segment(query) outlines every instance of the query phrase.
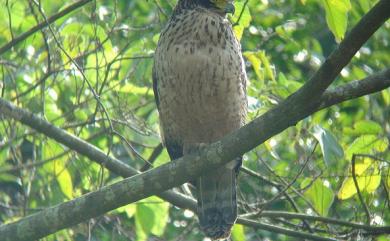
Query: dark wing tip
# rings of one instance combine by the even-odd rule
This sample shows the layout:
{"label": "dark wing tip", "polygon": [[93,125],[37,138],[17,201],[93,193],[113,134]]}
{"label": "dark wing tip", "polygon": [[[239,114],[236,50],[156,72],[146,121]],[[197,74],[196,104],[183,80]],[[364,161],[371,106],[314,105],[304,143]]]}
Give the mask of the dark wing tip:
{"label": "dark wing tip", "polygon": [[205,227],[201,227],[201,228],[205,235],[213,240],[217,240],[226,239],[230,237],[232,225],[227,225],[227,224],[225,225],[214,225]]}
{"label": "dark wing tip", "polygon": [[229,237],[231,232],[231,229],[235,222],[236,217],[235,215],[226,217],[226,213],[221,213],[222,210],[218,208],[211,208],[207,209],[204,215],[199,216],[201,229],[207,237],[208,237],[214,240],[225,239]]}

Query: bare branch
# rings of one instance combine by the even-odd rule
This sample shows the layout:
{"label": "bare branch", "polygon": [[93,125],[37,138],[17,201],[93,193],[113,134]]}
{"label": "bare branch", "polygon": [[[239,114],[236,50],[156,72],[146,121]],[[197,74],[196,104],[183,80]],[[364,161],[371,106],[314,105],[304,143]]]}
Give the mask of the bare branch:
{"label": "bare branch", "polygon": [[31,29],[16,37],[6,44],[0,47],[0,55],[1,55],[15,46],[19,43],[26,39],[30,36],[37,32],[46,27],[50,24],[56,21],[60,18],[78,9],[88,3],[92,1],[93,0],[81,0],[79,1],[74,3],[56,14],[55,14],[47,19],[47,21],[44,21],[33,27]]}
{"label": "bare branch", "polygon": [[[296,219],[306,220],[310,221],[323,222],[329,224],[333,224],[341,226],[350,227],[356,229],[360,229],[372,234],[384,234],[390,232],[390,226],[376,227],[358,223],[349,222],[337,219],[330,218],[318,216],[314,216],[300,213],[296,213],[276,211],[265,211],[261,213],[261,217],[277,218]],[[253,218],[257,216],[257,213],[247,214],[240,216],[246,218]]]}
{"label": "bare branch", "polygon": [[[107,155],[101,150],[85,141],[55,126],[43,119],[35,115],[30,112],[17,107],[5,100],[0,98],[0,119],[2,115],[12,118],[40,132],[73,150],[108,168],[111,171],[123,177],[127,177],[139,174],[139,172],[126,164],[115,158]],[[161,194],[160,197],[179,207],[195,210],[196,203],[190,198],[172,191],[168,191]]]}
{"label": "bare branch", "polygon": [[303,239],[313,240],[318,241],[336,241],[337,239],[325,237],[321,237],[313,234],[302,232],[284,228],[279,227],[269,224],[258,222],[252,220],[241,218],[240,223],[246,226],[248,226],[256,228],[273,232],[280,233],[293,237],[297,237]]}
{"label": "bare branch", "polygon": [[353,81],[342,86],[331,89],[326,91],[321,98],[321,104],[319,109],[322,109],[338,103],[342,102],[363,96],[369,94],[383,90],[390,86],[390,68],[380,72],[374,75],[368,77],[362,80],[357,81]]}

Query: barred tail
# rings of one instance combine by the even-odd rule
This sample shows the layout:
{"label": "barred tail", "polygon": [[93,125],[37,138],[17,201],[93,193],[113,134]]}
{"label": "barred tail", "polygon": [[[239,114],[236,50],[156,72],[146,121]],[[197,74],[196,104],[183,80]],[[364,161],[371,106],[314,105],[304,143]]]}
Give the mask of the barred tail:
{"label": "barred tail", "polygon": [[237,218],[236,184],[236,168],[222,167],[211,175],[200,177],[197,182],[198,196],[198,215],[200,223],[200,227],[207,236],[213,239],[223,239],[229,237],[232,228]]}

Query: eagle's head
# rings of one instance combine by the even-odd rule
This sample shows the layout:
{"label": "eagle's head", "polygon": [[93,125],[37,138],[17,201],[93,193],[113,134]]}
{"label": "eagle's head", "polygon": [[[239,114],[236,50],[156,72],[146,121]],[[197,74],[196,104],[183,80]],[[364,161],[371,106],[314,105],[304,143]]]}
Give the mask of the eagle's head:
{"label": "eagle's head", "polygon": [[221,14],[225,14],[230,13],[234,14],[235,9],[234,4],[233,5],[234,0],[179,0],[179,5],[182,5],[182,7],[187,8],[185,7],[201,6],[208,9],[215,11]]}
{"label": "eagle's head", "polygon": [[197,0],[200,2],[204,2],[208,7],[213,8],[218,11],[225,13],[230,13],[234,14],[235,9],[234,4],[233,5],[234,0]]}

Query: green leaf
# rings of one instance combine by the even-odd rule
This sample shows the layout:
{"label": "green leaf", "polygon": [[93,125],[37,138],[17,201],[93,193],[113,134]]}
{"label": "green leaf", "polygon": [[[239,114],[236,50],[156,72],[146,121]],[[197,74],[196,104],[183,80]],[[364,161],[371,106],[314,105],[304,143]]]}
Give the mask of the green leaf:
{"label": "green leaf", "polygon": [[[324,182],[319,179],[318,179],[313,182],[310,187],[305,191],[304,196],[308,198],[312,203],[317,212],[324,216],[327,216],[329,209],[332,204],[334,200],[334,194],[332,190],[324,184]],[[306,179],[301,183],[301,187],[304,188],[309,184],[310,184],[311,180],[310,179]]]}
{"label": "green leaf", "polygon": [[154,223],[156,219],[155,215],[152,209],[146,205],[143,204],[138,202],[135,215],[135,220],[137,228],[137,233],[136,233],[138,241],[142,240],[146,240],[146,239],[151,232],[152,229],[154,225]]}
{"label": "green leaf", "polygon": [[301,87],[302,85],[303,84],[299,82],[291,79],[287,79],[287,77],[282,73],[284,72],[279,72],[278,77],[276,82],[269,83],[269,86],[272,86],[272,90],[274,94],[276,94],[282,98],[286,98]]}
{"label": "green leaf", "polygon": [[385,105],[388,105],[386,106],[390,105],[390,90],[386,89],[382,91],[381,90],[382,97],[385,103]]}
{"label": "green leaf", "polygon": [[320,144],[325,163],[329,166],[331,163],[335,163],[340,159],[342,158],[344,154],[342,148],[339,144],[336,139],[332,134],[331,132],[323,128],[318,125],[317,124],[314,128],[313,136],[317,139]]}
{"label": "green leaf", "polygon": [[153,92],[147,87],[142,87],[135,85],[132,83],[127,83],[121,86],[116,86],[115,90],[119,92],[122,92],[127,94],[131,94],[142,95],[142,96],[146,95],[153,96]]}
{"label": "green leaf", "polygon": [[274,72],[273,72],[271,64],[268,57],[266,56],[265,51],[258,51],[259,53],[258,55],[260,59],[264,66],[265,71],[265,75],[267,79],[268,78],[274,81],[275,81],[275,79]]}
{"label": "green leaf", "polygon": [[364,135],[355,139],[353,143],[347,148],[345,158],[346,156],[347,160],[351,160],[353,154],[374,154],[376,153],[385,151],[388,145],[388,140],[385,138],[380,138],[375,135]]}
{"label": "green leaf", "polygon": [[[101,46],[104,48],[104,56],[102,55],[96,57],[95,55],[87,57],[87,67],[93,67],[101,65],[110,61],[114,58],[115,54],[112,50],[113,50],[110,40],[107,40],[107,36],[104,29],[98,25],[86,24],[79,22],[72,22],[62,27],[61,33],[64,38],[63,45],[65,50],[68,55],[74,59],[78,57],[89,50],[94,49],[95,45],[91,43],[91,39],[105,43]],[[61,52],[64,62],[68,62],[71,67],[68,57],[62,52]],[[95,63],[97,59],[100,63]]]}
{"label": "green leaf", "polygon": [[12,31],[15,33],[14,31],[20,28],[21,24],[22,26],[25,20],[26,21],[25,11],[26,5],[21,1],[9,1],[8,5],[10,13],[13,13],[9,15],[8,14],[6,6],[5,8],[5,1],[2,1],[2,5],[4,6],[1,10],[0,13],[0,23],[1,23],[0,27],[0,31],[1,35],[7,39],[9,42],[12,38],[12,36],[9,27],[12,26]]}
{"label": "green leaf", "polygon": [[43,167],[45,171],[50,175],[54,175],[61,190],[64,195],[69,199],[73,199],[73,183],[71,175],[69,171],[66,166],[67,161],[69,156],[65,155],[60,155],[64,150],[60,146],[60,145],[53,141],[49,140],[43,146],[43,158],[46,159],[56,158],[51,161],[46,163]]}
{"label": "green leaf", "polygon": [[346,31],[347,27],[348,16],[347,15],[348,11],[351,9],[351,5],[349,0],[322,0],[322,3],[325,9],[326,15],[326,19],[328,26],[334,35],[336,39],[338,42],[342,40]]}
{"label": "green leaf", "polygon": [[5,168],[7,157],[8,157],[10,148],[5,146],[4,145],[1,149],[0,147],[0,166],[3,168]]}
{"label": "green leaf", "polygon": [[231,232],[231,237],[233,241],[243,241],[247,240],[245,238],[244,226],[239,224],[234,224],[234,225]]}
{"label": "green leaf", "polygon": [[367,120],[361,120],[363,121],[359,121],[354,124],[353,128],[348,128],[350,127],[345,128],[344,131],[345,134],[358,135],[372,134],[375,135],[379,134],[383,132],[383,128],[377,123],[373,121]]}
{"label": "green leaf", "polygon": [[365,12],[369,11],[370,7],[371,3],[370,5],[370,1],[364,0],[358,0],[360,5],[364,11]]}
{"label": "green leaf", "polygon": [[161,236],[164,232],[166,225],[168,221],[169,211],[169,204],[159,198],[152,196],[137,203],[136,211],[135,215],[137,235],[137,240],[146,240],[149,234],[153,234],[157,236]]}
{"label": "green leaf", "polygon": [[[72,199],[73,197],[73,185],[72,178],[67,168],[66,167],[62,167],[64,168],[60,171],[59,172],[57,176],[57,181],[59,184],[60,188],[63,193],[68,199]],[[55,170],[60,170],[58,169],[57,169]]]}
{"label": "green leaf", "polygon": [[251,63],[256,75],[258,79],[262,82],[267,79],[271,79],[271,80],[275,81],[275,78],[273,70],[270,62],[264,51],[260,50],[260,51],[253,52],[249,51],[244,52],[243,54]]}
{"label": "green leaf", "polygon": [[256,53],[258,52],[254,52],[246,51],[248,52],[244,52],[243,54],[251,64],[256,75],[258,79],[262,82],[264,81],[264,74],[262,70],[261,72],[261,62],[260,58],[259,58]]}
{"label": "green leaf", "polygon": [[136,215],[135,223],[136,229],[135,227],[136,239],[138,241],[146,241],[148,237],[149,233],[146,233],[146,232],[142,223],[142,222],[141,218],[137,218],[137,216]]}
{"label": "green leaf", "polygon": [[[0,183],[3,182],[16,182],[16,183],[18,182],[18,178],[14,175],[7,173],[0,173]],[[11,166],[7,165],[6,166],[2,166],[2,168],[8,168]]]}
{"label": "green leaf", "polygon": [[153,167],[157,167],[164,164],[169,162],[170,160],[169,154],[168,153],[165,147],[164,150],[162,152],[158,157],[154,163]]}
{"label": "green leaf", "polygon": [[[360,192],[364,191],[368,193],[372,193],[379,187],[381,179],[380,170],[378,166],[377,162],[373,161],[369,158],[357,158],[355,165],[355,170],[356,180],[358,184]],[[357,192],[356,186],[353,179],[352,174],[352,166],[349,172],[350,173],[349,177],[345,178],[341,187],[338,193],[338,199],[344,200],[354,196]]]}
{"label": "green leaf", "polygon": [[127,217],[131,218],[136,213],[136,209],[137,205],[134,203],[132,203],[121,207],[115,210],[118,212],[123,213],[121,212],[126,213]]}
{"label": "green leaf", "polygon": [[[233,17],[232,18],[232,23],[237,23],[235,22],[239,23],[233,27],[234,32],[237,39],[240,41],[242,37],[244,29],[250,26],[250,23],[252,19],[248,6],[245,6],[245,9],[244,6],[244,2],[235,2],[235,13]],[[240,15],[242,12],[242,14],[240,19]],[[239,21],[239,22],[236,21],[240,20]]]}

